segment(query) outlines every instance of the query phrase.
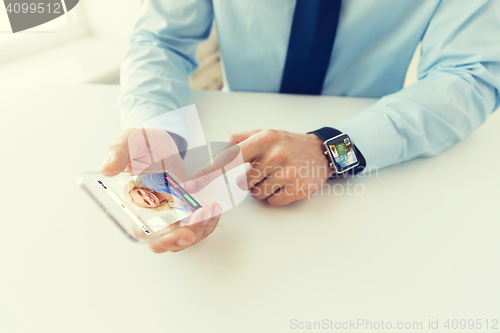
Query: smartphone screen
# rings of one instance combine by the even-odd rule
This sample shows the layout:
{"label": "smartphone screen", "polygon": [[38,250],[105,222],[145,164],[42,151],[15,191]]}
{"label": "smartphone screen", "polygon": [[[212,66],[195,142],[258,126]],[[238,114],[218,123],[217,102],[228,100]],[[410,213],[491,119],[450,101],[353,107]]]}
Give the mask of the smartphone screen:
{"label": "smartphone screen", "polygon": [[170,225],[186,218],[202,207],[200,201],[185,190],[175,177],[166,172],[161,172],[137,176],[125,175],[118,177],[106,178],[108,177],[95,178],[95,182],[99,185],[101,190],[128,216],[145,235],[151,235],[158,232]]}
{"label": "smartphone screen", "polygon": [[[186,150],[182,167],[165,168],[165,165],[174,166],[177,160],[162,159],[146,169],[142,170],[140,176],[131,172],[123,172],[109,177],[97,172],[83,173],[79,178],[78,183],[85,191],[128,237],[137,242],[149,242],[170,232],[179,227],[183,227],[195,222],[190,217],[197,211],[212,202],[216,203],[222,208],[222,212],[226,212],[242,202],[247,197],[249,190],[240,188],[237,180],[248,171],[238,146],[224,142],[207,145]],[[208,182],[203,181],[198,184],[195,194],[187,192],[183,186],[183,181],[190,180],[200,180],[208,178]],[[218,159],[218,156],[233,158]]]}

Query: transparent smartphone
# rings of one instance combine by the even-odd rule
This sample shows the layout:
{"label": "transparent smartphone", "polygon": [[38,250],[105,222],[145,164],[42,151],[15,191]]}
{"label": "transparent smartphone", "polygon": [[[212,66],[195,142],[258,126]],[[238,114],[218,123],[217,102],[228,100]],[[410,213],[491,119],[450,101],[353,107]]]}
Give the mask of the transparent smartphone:
{"label": "transparent smartphone", "polygon": [[[90,195],[99,206],[115,223],[120,229],[134,241],[143,242],[148,242],[172,231],[178,226],[184,226],[197,221],[190,218],[195,212],[212,202],[216,203],[222,208],[222,212],[228,211],[243,201],[248,193],[248,189],[243,189],[237,184],[239,178],[247,172],[238,146],[233,145],[228,148],[228,143],[211,143],[210,145],[188,150],[183,160],[185,168],[182,179],[167,171],[166,165],[174,165],[171,158],[162,159],[155,165],[162,165],[161,169],[155,168],[148,168],[139,175],[134,175],[130,172],[124,172],[112,177],[107,177],[99,173],[86,173],[81,175],[78,181],[79,185]],[[195,179],[198,183],[198,189],[193,194],[186,191],[182,180]]]}
{"label": "transparent smartphone", "polygon": [[84,190],[90,195],[99,206],[116,224],[119,228],[135,241],[148,242],[171,231],[170,226],[177,222],[187,219],[197,210],[203,207],[203,203],[195,194],[191,194],[186,191],[178,179],[174,175],[160,171],[134,177],[130,172],[124,172],[112,177],[105,177],[99,173],[87,173],[80,176],[79,183]]}

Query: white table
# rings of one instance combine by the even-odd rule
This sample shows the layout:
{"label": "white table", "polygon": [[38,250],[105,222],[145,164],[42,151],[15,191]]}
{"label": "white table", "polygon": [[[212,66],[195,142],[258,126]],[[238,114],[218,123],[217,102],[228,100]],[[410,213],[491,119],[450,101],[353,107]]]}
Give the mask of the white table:
{"label": "white table", "polygon": [[[241,205],[225,214],[213,235],[200,244],[181,253],[154,255],[145,247],[130,242],[74,182],[81,172],[98,170],[104,148],[119,132],[116,100],[120,92],[117,86],[91,85],[77,86],[39,85],[33,87],[11,103],[0,108],[2,186],[0,195],[2,239],[0,243],[0,332],[283,332],[296,331],[291,323],[331,320],[335,323],[361,319],[374,323],[422,322],[423,328],[437,319],[442,330],[446,319],[489,319],[500,319],[500,269],[499,166],[500,116],[496,114],[482,127],[464,141],[434,158],[421,159],[379,171],[378,177],[349,179],[354,185],[364,186],[364,195],[325,195],[283,207],[273,207],[248,197]],[[269,94],[205,92],[192,92],[208,140],[224,140],[229,133],[255,128],[275,128],[304,132],[355,114],[376,101],[371,99],[289,96]],[[477,172],[466,174],[473,160]]]}

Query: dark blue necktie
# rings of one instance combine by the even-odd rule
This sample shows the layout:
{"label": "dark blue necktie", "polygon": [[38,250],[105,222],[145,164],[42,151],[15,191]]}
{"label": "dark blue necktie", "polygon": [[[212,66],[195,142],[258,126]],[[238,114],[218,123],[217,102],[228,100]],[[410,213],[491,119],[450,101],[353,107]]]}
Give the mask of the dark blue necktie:
{"label": "dark blue necktie", "polygon": [[292,25],[286,60],[280,90],[281,93],[301,94],[312,94],[316,95],[321,94],[324,81],[329,63],[337,29],[341,5],[341,0],[297,0]]}

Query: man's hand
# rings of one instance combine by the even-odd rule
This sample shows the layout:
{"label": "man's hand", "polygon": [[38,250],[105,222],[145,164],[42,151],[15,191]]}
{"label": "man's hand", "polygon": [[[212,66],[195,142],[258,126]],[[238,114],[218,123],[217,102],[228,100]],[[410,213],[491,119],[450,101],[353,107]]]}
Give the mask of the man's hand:
{"label": "man's hand", "polygon": [[[185,168],[175,143],[171,136],[161,128],[137,128],[124,130],[106,149],[104,160],[100,170],[105,176],[113,176],[125,170],[129,170],[135,175],[139,175],[151,167],[168,170],[168,172],[175,175],[178,179],[185,180]],[[168,226],[171,232],[151,242],[149,246],[153,252],[160,253],[169,251],[177,252],[197,243],[205,238],[213,232],[218,223],[222,209],[217,203],[211,203],[198,210],[191,216],[184,220]]]}
{"label": "man's hand", "polygon": [[278,130],[255,130],[234,134],[229,137],[229,141],[239,145],[245,162],[251,163],[251,167],[245,177],[241,177],[239,185],[243,188],[248,187],[252,196],[258,200],[266,199],[272,205],[285,205],[297,200],[305,200],[318,191],[332,174],[328,161],[323,152],[322,140],[313,134],[299,134]]}
{"label": "man's hand", "polygon": [[206,206],[196,211],[190,218],[189,225],[183,226],[182,220],[169,226],[170,232],[167,234],[155,240],[151,241],[148,245],[152,252],[156,253],[173,252],[178,252],[198,243],[210,235],[215,229],[219,221],[221,215],[222,209],[218,204],[212,202]]}

